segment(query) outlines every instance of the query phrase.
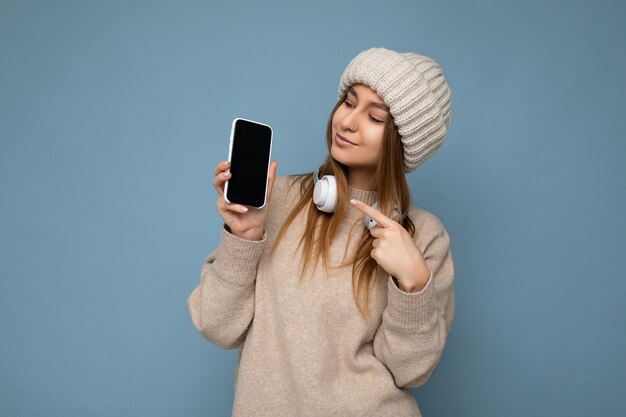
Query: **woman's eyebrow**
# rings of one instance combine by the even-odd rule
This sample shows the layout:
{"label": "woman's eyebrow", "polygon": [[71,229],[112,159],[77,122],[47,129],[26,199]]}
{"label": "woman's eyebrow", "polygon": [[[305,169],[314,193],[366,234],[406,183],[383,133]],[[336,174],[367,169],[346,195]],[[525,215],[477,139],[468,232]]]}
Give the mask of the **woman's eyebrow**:
{"label": "woman's eyebrow", "polygon": [[[378,102],[370,101],[370,104],[371,106],[379,108],[387,112],[389,112],[389,110],[387,106],[383,103]],[[353,94],[354,96],[358,98],[358,97],[355,91],[354,91],[351,87],[348,92],[348,94]]]}

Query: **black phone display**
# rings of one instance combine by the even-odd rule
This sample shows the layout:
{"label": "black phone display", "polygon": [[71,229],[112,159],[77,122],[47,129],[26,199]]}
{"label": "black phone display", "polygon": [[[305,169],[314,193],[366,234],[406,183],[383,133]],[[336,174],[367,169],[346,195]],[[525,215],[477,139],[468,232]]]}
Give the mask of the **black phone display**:
{"label": "black phone display", "polygon": [[260,208],[265,207],[271,154],[272,136],[272,130],[269,125],[241,118],[234,118],[232,126],[229,147],[229,155],[231,179],[225,183],[224,196],[226,201]]}

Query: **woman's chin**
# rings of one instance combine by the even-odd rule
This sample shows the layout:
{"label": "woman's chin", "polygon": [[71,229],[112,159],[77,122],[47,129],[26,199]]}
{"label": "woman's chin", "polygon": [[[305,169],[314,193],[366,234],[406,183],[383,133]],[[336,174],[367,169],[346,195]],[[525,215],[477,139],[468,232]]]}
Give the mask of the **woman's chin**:
{"label": "woman's chin", "polygon": [[349,161],[346,160],[345,155],[342,155],[342,151],[337,145],[333,144],[332,144],[330,153],[333,159],[341,164],[349,166]]}

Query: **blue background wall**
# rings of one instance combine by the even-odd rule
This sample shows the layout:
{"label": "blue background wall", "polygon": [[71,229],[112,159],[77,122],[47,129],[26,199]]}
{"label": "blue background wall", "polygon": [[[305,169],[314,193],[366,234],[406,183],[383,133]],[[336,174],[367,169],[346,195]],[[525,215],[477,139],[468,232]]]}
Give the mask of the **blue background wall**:
{"label": "blue background wall", "polygon": [[229,416],[236,351],[223,351],[204,340],[190,323],[185,300],[198,281],[201,262],[217,243],[221,219],[216,212],[212,168],[226,156],[230,123],[236,115],[266,122],[275,130],[274,154],[280,175],[314,169],[325,157],[324,129],[343,67],[361,50],[376,46],[431,55],[442,65],[453,94],[453,117],[447,140],[437,153],[409,177],[414,203],[440,216],[450,233],[456,269],[456,317],[441,364],[426,385],[413,391],[425,416],[562,416],[619,415],[626,409],[626,304],[626,163],[626,35],[624,2],[540,1],[432,1],[294,2],[0,1],[0,416]]}

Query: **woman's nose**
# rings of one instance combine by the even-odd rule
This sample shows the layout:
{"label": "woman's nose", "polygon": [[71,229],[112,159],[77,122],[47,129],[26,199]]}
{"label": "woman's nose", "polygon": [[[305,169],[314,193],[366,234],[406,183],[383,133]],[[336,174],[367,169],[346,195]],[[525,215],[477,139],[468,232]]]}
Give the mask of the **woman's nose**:
{"label": "woman's nose", "polygon": [[343,118],[341,123],[343,128],[349,130],[353,130],[353,132],[356,128],[356,124],[353,113],[352,113],[348,115],[347,115]]}

